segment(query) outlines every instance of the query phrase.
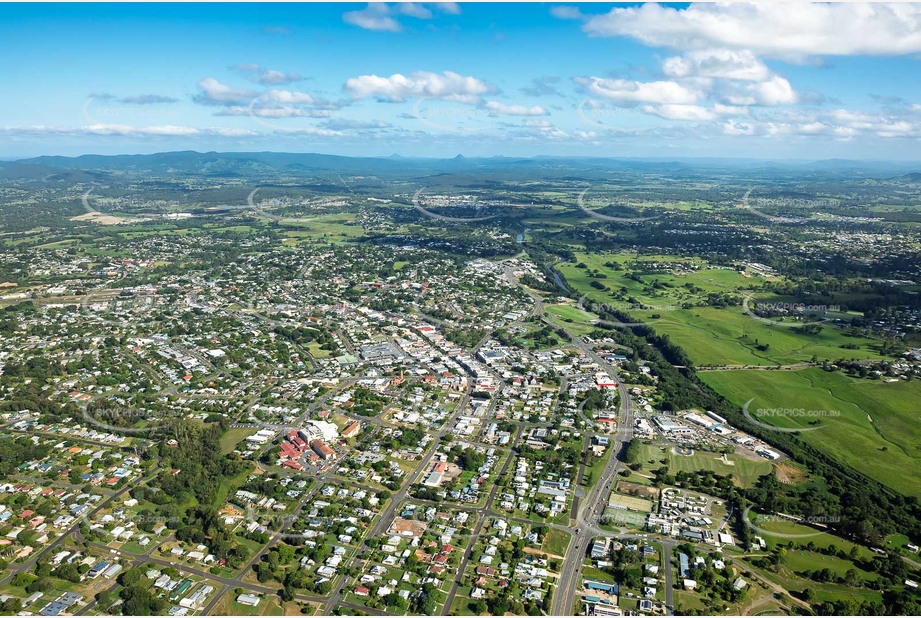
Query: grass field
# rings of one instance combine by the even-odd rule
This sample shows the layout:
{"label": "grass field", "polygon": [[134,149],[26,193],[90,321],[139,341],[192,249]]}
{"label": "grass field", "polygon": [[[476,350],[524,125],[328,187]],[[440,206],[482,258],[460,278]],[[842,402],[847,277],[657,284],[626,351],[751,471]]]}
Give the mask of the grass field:
{"label": "grass field", "polygon": [[315,358],[327,358],[331,355],[330,351],[321,349],[321,344],[311,341],[306,346],[310,354]]}
{"label": "grass field", "polygon": [[[568,283],[590,300],[609,304],[626,311],[637,320],[645,322],[683,348],[695,365],[787,365],[811,360],[815,355],[819,360],[845,358],[876,359],[881,357],[873,348],[877,342],[868,339],[846,336],[841,330],[827,325],[816,335],[803,334],[786,325],[773,325],[755,319],[745,313],[741,306],[718,307],[698,306],[686,309],[681,308],[685,303],[698,304],[710,293],[729,293],[754,296],[755,302],[788,302],[789,299],[754,293],[767,279],[727,269],[702,267],[695,271],[676,274],[662,273],[639,275],[640,282],[626,276],[630,271],[628,265],[636,256],[621,254],[578,254],[576,263],[568,262],[558,266]],[[667,256],[643,256],[643,261],[657,262],[681,268],[704,265],[700,260]],[[632,309],[612,293],[590,287],[597,280],[613,291],[624,290],[624,296],[650,307],[646,309]],[[845,344],[857,344],[859,349],[849,350],[839,347]],[[621,265],[620,271],[604,264],[615,263]],[[605,278],[591,277],[592,270]],[[588,268],[578,268],[577,262],[585,263]]]}
{"label": "grass field", "polygon": [[364,236],[365,232],[361,226],[354,223],[355,218],[354,214],[345,213],[341,214],[331,214],[302,219],[286,219],[279,222],[284,228],[288,228],[283,234],[292,239],[323,239],[333,242],[342,242],[347,240]]}
{"label": "grass field", "polygon": [[265,595],[256,607],[249,606],[236,602],[237,593],[232,590],[228,592],[218,601],[213,610],[214,615],[255,616],[282,616],[286,613],[279,604],[277,596],[271,595]]}
{"label": "grass field", "polygon": [[599,316],[589,312],[581,310],[574,306],[562,305],[552,305],[546,306],[547,312],[556,325],[561,327],[574,336],[579,337],[587,335],[597,328],[591,322],[597,320]]}
{"label": "grass field", "polygon": [[546,307],[548,311],[564,318],[579,322],[589,322],[598,319],[598,316],[590,312],[582,310],[573,306],[560,304],[562,305],[550,305]]}
{"label": "grass field", "polygon": [[251,435],[255,434],[257,430],[252,428],[230,428],[222,435],[219,442],[220,444],[222,454],[227,454],[233,451],[234,447],[242,440]]}
{"label": "grass field", "polygon": [[855,568],[861,576],[870,576],[866,579],[873,579],[873,575],[859,569],[849,561],[842,560],[803,550],[801,556],[798,549],[786,554],[786,563],[782,565],[777,573],[765,571],[753,566],[748,566],[751,570],[779,584],[789,591],[796,593],[810,587],[815,594],[816,601],[821,602],[845,599],[877,601],[881,600],[881,593],[867,588],[852,587],[834,583],[821,583],[799,576],[796,571],[813,570],[825,568],[832,570],[833,565],[837,569],[844,566],[844,572],[849,568]]}
{"label": "grass field", "polygon": [[761,418],[762,422],[779,426],[808,428],[811,421],[820,420],[822,428],[800,433],[802,439],[873,478],[909,495],[921,496],[921,477],[903,471],[921,469],[921,428],[917,423],[917,403],[921,397],[921,382],[884,383],[880,381],[853,379],[839,372],[826,372],[818,368],[796,371],[720,371],[699,373],[700,378],[739,407],[754,397],[749,409],[756,418],[758,410],[779,408],[802,411]]}
{"label": "grass field", "polygon": [[736,463],[731,466],[722,461],[720,454],[711,452],[695,451],[693,455],[685,456],[674,454],[670,447],[644,444],[642,454],[643,472],[647,473],[661,467],[660,460],[666,459],[670,473],[674,474],[679,471],[692,472],[700,470],[708,470],[721,474],[731,474],[736,482],[740,487],[747,488],[752,486],[760,476],[771,473],[774,465],[765,460],[751,460],[735,455],[727,455],[728,460]]}
{"label": "grass field", "polygon": [[565,554],[571,539],[570,533],[557,529],[551,528],[544,537],[541,550],[550,554],[558,556],[565,556]]}

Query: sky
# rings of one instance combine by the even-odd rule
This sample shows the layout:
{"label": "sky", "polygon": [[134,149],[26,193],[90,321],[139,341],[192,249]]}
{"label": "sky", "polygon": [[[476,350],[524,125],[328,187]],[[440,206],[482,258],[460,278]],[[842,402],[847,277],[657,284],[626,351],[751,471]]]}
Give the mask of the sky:
{"label": "sky", "polygon": [[15,158],[51,154],[136,154],[177,150],[318,152],[354,156],[497,156],[724,157],[783,159],[921,160],[921,4],[745,4],[498,4],[476,3],[278,4],[101,4],[0,4],[0,158]]}

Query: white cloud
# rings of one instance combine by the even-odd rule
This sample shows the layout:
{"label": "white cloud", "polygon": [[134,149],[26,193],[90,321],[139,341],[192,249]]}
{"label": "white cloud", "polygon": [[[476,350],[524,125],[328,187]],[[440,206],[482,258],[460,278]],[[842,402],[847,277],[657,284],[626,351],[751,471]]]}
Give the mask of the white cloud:
{"label": "white cloud", "polygon": [[432,12],[421,4],[413,2],[401,2],[396,4],[400,13],[404,15],[421,19],[430,19],[432,16]]}
{"label": "white cloud", "polygon": [[348,79],[345,84],[345,90],[355,99],[374,97],[394,102],[400,102],[413,97],[448,100],[463,103],[478,103],[481,95],[496,91],[495,87],[487,82],[471,76],[464,76],[447,70],[441,74],[429,72],[419,71],[406,76],[397,73],[387,77],[372,75],[365,75]]}
{"label": "white cloud", "polygon": [[250,90],[234,88],[219,82],[215,78],[208,77],[199,81],[198,85],[200,92],[193,97],[193,101],[200,104],[207,105],[224,105],[247,104],[259,96],[257,92]]}
{"label": "white cloud", "polygon": [[728,106],[717,104],[711,107],[704,107],[696,105],[677,105],[667,104],[656,106],[646,105],[640,109],[645,113],[655,115],[672,120],[703,121],[708,121],[727,116],[747,115],[748,111],[745,107],[733,106]]}
{"label": "white cloud", "polygon": [[830,112],[829,115],[837,121],[854,125],[870,125],[878,120],[878,116],[870,113],[854,111],[843,109],[838,109]]}
{"label": "white cloud", "polygon": [[304,78],[297,72],[284,72],[276,70],[265,69],[256,64],[238,64],[231,67],[231,69],[245,76],[246,78],[255,83],[266,85],[274,85],[285,84],[300,81]]}
{"label": "white cloud", "polygon": [[390,16],[390,9],[386,4],[380,3],[369,3],[364,10],[345,12],[342,17],[345,22],[359,27],[365,29],[374,31],[395,32],[401,31],[402,27],[399,22]]}
{"label": "white cloud", "polygon": [[577,20],[581,20],[584,16],[577,7],[564,5],[551,6],[550,14],[558,19]]}
{"label": "white cloud", "polygon": [[496,101],[489,101],[483,106],[487,109],[498,114],[514,116],[546,116],[550,114],[547,110],[540,106],[509,105]]}
{"label": "white cloud", "polygon": [[787,79],[775,75],[769,80],[749,86],[749,91],[752,93],[755,103],[766,106],[792,104],[799,102],[799,98]]}
{"label": "white cloud", "polygon": [[300,107],[270,104],[272,105],[255,105],[251,108],[248,106],[233,106],[227,107],[214,114],[214,116],[254,116],[260,118],[295,118],[300,117],[323,118],[329,118],[331,114],[329,110],[309,109],[305,109]]}
{"label": "white cloud", "polygon": [[743,123],[737,122],[732,119],[728,119],[723,125],[723,132],[728,135],[745,135],[750,136],[755,134],[755,127],[750,123]]}
{"label": "white cloud", "polygon": [[527,129],[517,134],[526,137],[540,137],[546,139],[551,139],[556,140],[565,139],[569,137],[567,133],[557,128],[551,123],[545,120],[531,119],[527,119],[521,122]]}
{"label": "white cloud", "polygon": [[261,135],[254,131],[244,129],[228,128],[198,128],[186,126],[165,125],[159,126],[134,126],[130,125],[97,123],[83,127],[60,127],[43,125],[2,127],[0,133],[17,135],[54,136],[66,136],[133,137],[192,137],[205,136],[228,137],[248,137]]}
{"label": "white cloud", "polygon": [[324,137],[341,137],[347,135],[341,131],[317,127],[299,127],[297,128],[283,129],[281,132],[285,133],[311,135],[311,136]]}
{"label": "white cloud", "polygon": [[862,136],[869,136],[887,139],[894,138],[921,138],[921,123],[915,122],[905,115],[892,115],[853,110],[838,109],[827,112],[816,112],[808,113],[792,111],[771,115],[777,117],[769,120],[746,119],[743,125],[729,119],[723,126],[723,132],[730,135],[762,135],[772,137],[780,137],[794,135],[802,137],[826,137],[841,140],[849,140]]}
{"label": "white cloud", "polygon": [[826,133],[832,128],[827,125],[818,121],[811,123],[805,124],[798,127],[798,131],[803,134],[810,135]]}
{"label": "white cloud", "polygon": [[684,105],[697,103],[704,94],[698,89],[671,81],[642,82],[620,79],[610,79],[595,77],[589,78],[575,78],[576,82],[582,85],[592,94],[620,102],[639,103],[677,104]]}
{"label": "white cloud", "polygon": [[260,135],[258,132],[246,129],[232,128],[215,128],[205,130],[204,133],[211,135],[226,137],[251,137]]}
{"label": "white cloud", "polygon": [[698,77],[713,78],[721,78],[748,81],[765,81],[771,76],[771,70],[749,50],[709,49],[692,51],[680,56],[671,57],[663,61],[662,69],[665,75],[674,78]]}
{"label": "white cloud", "polygon": [[277,90],[274,89],[264,92],[260,98],[262,100],[283,105],[312,105],[318,101],[310,94],[301,92],[284,90]]}
{"label": "white cloud", "polygon": [[437,9],[445,13],[453,15],[457,15],[461,14],[461,8],[459,4],[455,2],[438,2],[433,4]]}
{"label": "white cloud", "polygon": [[391,128],[391,125],[383,121],[371,120],[373,121],[365,121],[346,119],[337,119],[320,123],[323,128],[340,131],[343,130],[371,130]]}
{"label": "white cloud", "polygon": [[686,8],[672,8],[653,3],[635,7],[614,8],[610,12],[589,18],[583,29],[592,36],[626,36],[652,46],[686,50],[718,47],[751,51],[760,55],[790,59],[799,59],[813,55],[901,55],[921,52],[921,4],[815,3],[695,3]]}
{"label": "white cloud", "polygon": [[273,84],[273,85],[300,81],[302,78],[300,74],[295,72],[291,72],[287,73],[274,70],[266,70],[258,78],[259,83],[264,84]]}

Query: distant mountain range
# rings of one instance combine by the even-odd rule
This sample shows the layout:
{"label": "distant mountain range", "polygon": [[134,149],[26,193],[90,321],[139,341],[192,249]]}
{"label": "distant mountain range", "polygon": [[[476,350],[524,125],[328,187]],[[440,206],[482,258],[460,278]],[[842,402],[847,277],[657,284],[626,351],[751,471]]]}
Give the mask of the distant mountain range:
{"label": "distant mountain range", "polygon": [[556,176],[580,172],[589,174],[619,170],[653,173],[699,173],[706,170],[731,169],[765,173],[809,172],[886,179],[905,174],[919,176],[921,164],[900,162],[857,161],[834,159],[819,161],[789,161],[711,158],[685,159],[572,157],[537,156],[529,158],[499,156],[484,158],[458,156],[449,159],[415,158],[393,155],[383,158],[365,158],[309,153],[255,152],[210,152],[181,151],[142,155],[85,155],[76,157],[44,156],[0,163],[0,179],[50,180],[79,182],[93,179],[93,175],[107,172],[164,175],[176,174],[233,177],[249,177],[276,174],[306,175],[319,172],[376,175],[388,177],[413,177],[446,174],[473,174],[486,172],[510,174],[539,172],[543,175]]}

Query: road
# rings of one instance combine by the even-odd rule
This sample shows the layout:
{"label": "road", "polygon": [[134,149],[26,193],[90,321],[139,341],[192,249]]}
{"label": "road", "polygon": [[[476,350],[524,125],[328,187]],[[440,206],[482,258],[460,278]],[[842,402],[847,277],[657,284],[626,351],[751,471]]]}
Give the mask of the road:
{"label": "road", "polygon": [[[551,615],[569,615],[573,613],[576,593],[580,586],[583,559],[593,539],[600,536],[612,538],[620,535],[599,529],[606,505],[606,500],[622,462],[616,456],[633,437],[633,404],[630,394],[616,368],[594,351],[585,341],[564,330],[572,343],[617,382],[619,397],[618,429],[612,441],[613,446],[607,455],[608,459],[600,476],[582,500],[574,498],[573,521],[568,528],[572,534],[572,540],[566,554],[552,603]],[[540,316],[544,323],[556,327],[555,323],[544,315],[543,301],[539,295],[521,285],[524,291],[534,300],[535,306],[530,314]],[[666,612],[674,607],[671,586],[667,586]],[[509,267],[505,266],[506,277],[519,283]],[[667,579],[670,579],[670,566],[666,563]]]}
{"label": "road", "polygon": [[[414,471],[395,494],[391,498],[387,506],[382,512],[376,524],[366,538],[378,537],[386,532],[390,527],[394,519],[396,509],[406,498],[410,489],[426,474],[431,470],[432,460],[445,435],[450,432],[457,419],[461,415],[470,399],[469,386],[459,404],[452,415],[444,424],[427,450],[426,454]],[[339,585],[330,596],[326,603],[325,614],[331,614],[333,609],[341,605],[341,597],[344,591],[348,578],[343,577]],[[363,545],[350,562],[350,567],[357,568],[362,560],[367,548]]]}
{"label": "road", "polygon": [[511,449],[504,465],[498,475],[484,506],[474,511],[478,518],[478,522],[469,540],[455,578],[447,595],[445,604],[442,609],[442,615],[449,615],[456,594],[473,554],[473,548],[481,534],[486,521],[492,513],[491,508],[500,487],[499,481],[504,478],[512,461],[515,457],[514,452],[523,431],[523,426],[518,426],[515,437],[511,444]]}

